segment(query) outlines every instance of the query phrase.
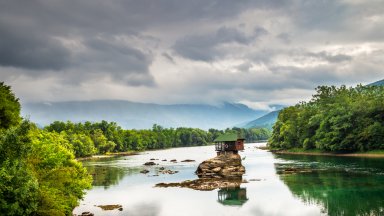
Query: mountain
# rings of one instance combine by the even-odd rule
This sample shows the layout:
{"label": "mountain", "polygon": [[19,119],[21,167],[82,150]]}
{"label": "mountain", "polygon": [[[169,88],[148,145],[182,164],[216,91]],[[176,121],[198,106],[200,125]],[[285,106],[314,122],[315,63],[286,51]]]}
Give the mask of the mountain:
{"label": "mountain", "polygon": [[272,128],[272,127],[277,120],[278,115],[280,111],[281,110],[277,110],[266,114],[266,115],[260,117],[255,120],[249,122],[243,125],[244,128]]}
{"label": "mountain", "polygon": [[93,101],[72,101],[66,102],[34,103],[28,103],[22,104],[22,115],[27,117],[32,121],[43,126],[47,125],[57,120],[79,122],[90,121],[95,122],[103,120],[110,121],[114,121],[124,128],[129,129],[140,129],[151,128],[153,124],[158,124],[167,127],[194,127],[204,129],[214,128],[223,129],[231,126],[238,122],[246,121],[266,114],[266,111],[258,110],[253,110],[243,104],[231,103],[225,103],[220,106],[216,106],[197,104],[198,105],[188,104],[164,105],[116,100],[97,100]]}
{"label": "mountain", "polygon": [[366,85],[369,86],[384,86],[384,78],[383,80],[377,81],[373,83]]}

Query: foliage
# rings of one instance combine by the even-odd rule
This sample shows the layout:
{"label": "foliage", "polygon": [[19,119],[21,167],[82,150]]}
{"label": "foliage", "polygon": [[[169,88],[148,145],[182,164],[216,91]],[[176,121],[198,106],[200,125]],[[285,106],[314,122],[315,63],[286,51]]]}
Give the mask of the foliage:
{"label": "foliage", "polygon": [[9,215],[71,215],[72,210],[78,203],[78,199],[82,198],[84,189],[90,188],[91,178],[81,164],[75,160],[72,152],[68,147],[68,141],[62,135],[41,130],[28,121],[24,121],[17,127],[6,130],[1,134],[0,147],[0,163],[1,167],[0,172],[0,212]]}
{"label": "foliage", "polygon": [[200,129],[180,127],[178,128],[164,128],[158,124],[153,125],[152,129],[140,130],[124,130],[115,123],[104,121],[96,123],[87,122],[83,123],[64,122],[56,121],[44,128],[46,131],[64,134],[76,156],[79,157],[89,156],[98,153],[134,151],[140,151],[150,149],[159,149],[175,147],[196,146],[201,146],[210,144],[216,138],[225,132],[232,132],[240,134],[249,142],[260,140],[267,140],[270,136],[271,132],[267,129],[263,128],[255,128],[249,129],[235,128],[223,130],[211,129],[205,131]]}
{"label": "foliage", "polygon": [[276,124],[274,125],[272,135],[269,141],[269,146],[273,148],[288,149],[292,148],[317,149],[325,151],[340,152],[367,151],[367,150],[384,149],[384,87],[376,86],[362,86],[360,85],[354,88],[349,88],[342,86],[338,88],[334,86],[329,87],[325,86],[321,86],[317,88],[317,92],[309,102],[302,102],[294,106],[286,108],[280,112]]}
{"label": "foliage", "polygon": [[15,97],[15,96],[12,92],[10,86],[5,85],[3,82],[0,82],[0,130],[9,128],[9,127],[13,126],[18,125],[21,119],[20,116],[20,105],[18,101],[19,99]]}
{"label": "foliage", "polygon": [[[11,91],[9,87],[0,82],[0,209],[1,215],[72,215],[72,209],[78,205],[78,200],[83,196],[85,188],[90,188],[91,178],[81,164],[74,159],[73,150],[74,146],[69,143],[65,134],[59,134],[55,132],[50,132],[39,129],[32,123],[28,121],[20,122],[20,104]],[[80,136],[80,140],[86,138]]]}

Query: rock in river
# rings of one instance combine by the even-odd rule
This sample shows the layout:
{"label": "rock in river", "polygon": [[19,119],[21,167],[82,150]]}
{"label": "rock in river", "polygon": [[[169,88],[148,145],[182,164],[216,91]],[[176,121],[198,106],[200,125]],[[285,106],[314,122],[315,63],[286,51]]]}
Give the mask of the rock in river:
{"label": "rock in river", "polygon": [[80,215],[78,216],[94,216],[94,214],[90,212],[84,212]]}
{"label": "rock in river", "polygon": [[195,162],[195,160],[187,159],[182,161],[180,162]]}
{"label": "rock in river", "polygon": [[237,154],[228,153],[226,154],[222,154],[214,158],[205,161],[200,164],[196,170],[196,174],[198,175],[199,179],[185,181],[177,183],[162,183],[156,184],[156,187],[184,187],[193,189],[198,190],[213,190],[219,188],[236,188],[240,187],[241,183],[245,183],[242,180],[242,176],[245,172],[245,168],[241,163],[241,157]]}
{"label": "rock in river", "polygon": [[242,180],[240,179],[219,179],[221,180],[209,178],[211,179],[206,179],[202,178],[202,179],[189,180],[177,183],[159,183],[154,186],[157,187],[166,187],[164,188],[171,187],[179,187],[190,188],[196,190],[209,191],[220,188],[237,188],[241,186]]}
{"label": "rock in river", "polygon": [[201,178],[236,178],[241,177],[245,173],[245,169],[241,162],[241,158],[239,154],[235,154],[229,153],[227,154],[222,154],[211,159],[202,162],[197,169],[195,173]]}
{"label": "rock in river", "polygon": [[156,163],[151,161],[149,162],[147,162],[142,165],[149,166],[156,165]]}

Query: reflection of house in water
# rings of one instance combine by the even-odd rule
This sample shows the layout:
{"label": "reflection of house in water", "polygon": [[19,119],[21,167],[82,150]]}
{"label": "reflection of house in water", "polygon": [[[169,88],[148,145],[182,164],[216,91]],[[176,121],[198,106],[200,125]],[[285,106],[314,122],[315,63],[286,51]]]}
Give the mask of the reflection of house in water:
{"label": "reflection of house in water", "polygon": [[244,204],[248,199],[246,193],[246,188],[223,188],[218,191],[218,202],[219,202],[224,205],[236,206],[240,206]]}

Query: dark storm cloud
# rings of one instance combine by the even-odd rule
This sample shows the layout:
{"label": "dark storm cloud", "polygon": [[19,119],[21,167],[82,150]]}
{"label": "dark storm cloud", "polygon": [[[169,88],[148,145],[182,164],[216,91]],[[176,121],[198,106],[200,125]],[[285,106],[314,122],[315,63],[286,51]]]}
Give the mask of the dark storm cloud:
{"label": "dark storm cloud", "polygon": [[167,53],[162,53],[162,56],[172,63],[175,63],[175,61],[173,57]]}
{"label": "dark storm cloud", "polygon": [[[104,39],[100,38],[92,38],[85,41],[84,45],[90,50],[89,52],[90,58],[85,60],[91,63],[103,62],[105,69],[109,69],[113,70],[115,69],[119,69],[121,65],[124,65],[126,70],[135,73],[143,72],[148,73],[148,66],[152,61],[150,54],[142,52],[138,49],[131,47],[109,38]],[[89,55],[84,55],[87,57]]]}
{"label": "dark storm cloud", "polygon": [[265,28],[258,26],[259,27],[255,27],[254,32],[254,36],[257,38],[263,36],[270,34],[269,33]]}
{"label": "dark storm cloud", "polygon": [[14,26],[9,26],[0,20],[0,65],[5,66],[21,67],[22,68],[38,70],[45,69],[59,70],[68,66],[71,62],[71,54],[69,50],[63,47],[61,43],[53,38],[42,35],[32,31],[28,31]]}
{"label": "dark storm cloud", "polygon": [[344,1],[324,0],[316,1],[298,0],[293,8],[292,17],[297,25],[299,25],[303,28],[308,30],[319,29],[324,30],[339,31],[345,27],[345,22],[354,16],[353,11]]}
{"label": "dark storm cloud", "polygon": [[352,57],[348,55],[340,54],[335,54],[335,55],[328,53],[324,51],[323,52],[313,53],[309,53],[307,54],[308,56],[322,59],[331,63],[338,63],[346,61],[351,61],[352,59]]}
{"label": "dark storm cloud", "polygon": [[193,60],[206,61],[211,61],[218,57],[222,57],[225,53],[220,51],[218,46],[229,43],[236,43],[241,45],[245,45],[249,44],[253,41],[258,37],[267,34],[261,29],[256,30],[252,35],[247,35],[243,32],[239,31],[238,29],[225,27],[221,27],[215,32],[210,34],[200,35],[188,36],[176,42],[173,48],[178,54],[182,56]]}
{"label": "dark storm cloud", "polygon": [[[104,72],[121,74],[138,73],[146,74],[150,77],[148,69],[152,61],[150,56],[141,52],[139,47],[134,44],[129,47],[109,44],[104,41],[91,39],[96,35],[100,34],[112,36],[117,35],[135,35],[139,32],[155,26],[167,25],[169,23],[209,19],[226,19],[236,16],[245,9],[253,7],[266,8],[283,7],[283,0],[265,0],[261,1],[203,0],[190,1],[184,0],[84,0],[80,1],[74,0],[19,0],[11,1],[1,0],[0,5],[0,66],[33,69],[27,73],[42,74],[46,70],[54,70],[58,71],[67,68],[73,68],[78,69],[84,66],[80,60],[89,60],[96,56],[97,65],[104,63],[109,70]],[[197,38],[193,37],[186,39],[187,43],[194,45],[203,45],[218,44],[232,41],[245,44],[249,39],[236,30],[229,28],[218,29],[218,36]],[[90,49],[86,52],[78,53],[64,44],[57,38],[67,38],[74,37],[82,39]],[[206,59],[210,57],[200,52],[195,48],[184,50],[180,48],[180,52],[187,56],[198,59]],[[84,63],[88,67],[92,60]],[[203,42],[197,42],[200,38]]]}
{"label": "dark storm cloud", "polygon": [[[271,100],[275,97],[274,92],[286,89],[307,91],[322,83],[340,84],[347,80],[351,84],[381,77],[383,54],[377,51],[384,49],[383,39],[384,33],[384,4],[380,1],[345,0],[341,1],[327,0],[316,1],[300,0],[144,0],[0,0],[0,77],[6,79],[13,80],[19,90],[29,97],[40,100],[46,96],[54,100],[70,100],[75,92],[80,92],[75,99],[103,98],[110,97],[151,102],[179,102],[217,101],[226,99],[226,95],[233,95],[230,100],[246,99],[247,95],[256,100],[260,92],[269,91]],[[100,95],[100,82],[109,90]],[[172,101],[172,93],[179,95]],[[195,96],[191,93],[205,90]],[[31,83],[40,83],[35,88]],[[286,95],[297,98],[301,95]]]}
{"label": "dark storm cloud", "polygon": [[282,42],[286,44],[290,44],[292,39],[290,38],[292,38],[290,34],[283,32],[285,33],[280,33],[279,35],[275,36],[282,41]]}

